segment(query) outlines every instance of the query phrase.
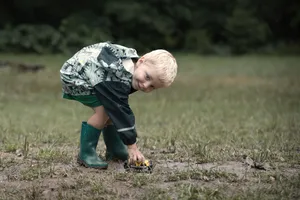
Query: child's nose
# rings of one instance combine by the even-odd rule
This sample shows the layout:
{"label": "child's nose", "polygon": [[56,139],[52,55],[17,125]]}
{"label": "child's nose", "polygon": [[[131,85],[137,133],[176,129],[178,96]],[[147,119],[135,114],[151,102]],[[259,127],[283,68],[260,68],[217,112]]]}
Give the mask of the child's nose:
{"label": "child's nose", "polygon": [[150,84],[150,82],[148,81],[143,83],[143,88],[145,89],[149,88]]}

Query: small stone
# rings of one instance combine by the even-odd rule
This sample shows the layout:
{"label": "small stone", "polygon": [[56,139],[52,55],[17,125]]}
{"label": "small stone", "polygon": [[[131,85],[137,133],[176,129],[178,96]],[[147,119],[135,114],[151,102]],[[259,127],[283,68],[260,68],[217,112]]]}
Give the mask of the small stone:
{"label": "small stone", "polygon": [[19,157],[23,156],[23,153],[21,149],[17,149],[16,151],[16,155]]}
{"label": "small stone", "polygon": [[274,182],[276,180],[275,177],[271,176],[270,177],[270,181]]}
{"label": "small stone", "polygon": [[279,160],[283,162],[286,160],[282,157],[280,157]]}
{"label": "small stone", "polygon": [[264,169],[268,171],[272,169],[271,165],[268,163],[264,163],[263,165]]}
{"label": "small stone", "polygon": [[254,167],[255,165],[253,160],[248,156],[245,158],[245,163],[251,167]]}

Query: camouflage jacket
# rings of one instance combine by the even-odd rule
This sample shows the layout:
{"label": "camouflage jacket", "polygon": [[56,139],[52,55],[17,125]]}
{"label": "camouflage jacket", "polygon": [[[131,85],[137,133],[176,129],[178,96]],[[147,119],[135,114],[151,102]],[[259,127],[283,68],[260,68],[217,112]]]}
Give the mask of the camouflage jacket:
{"label": "camouflage jacket", "polygon": [[104,42],[85,47],[79,51],[72,57],[64,63],[60,71],[62,84],[62,89],[65,94],[74,95],[95,95],[103,105],[108,115],[119,133],[121,138],[126,145],[132,144],[136,142],[135,117],[128,103],[129,94],[135,91],[131,86],[132,80],[132,74],[123,67],[123,61],[129,59],[136,59],[139,57],[135,49],[125,47],[120,45]]}

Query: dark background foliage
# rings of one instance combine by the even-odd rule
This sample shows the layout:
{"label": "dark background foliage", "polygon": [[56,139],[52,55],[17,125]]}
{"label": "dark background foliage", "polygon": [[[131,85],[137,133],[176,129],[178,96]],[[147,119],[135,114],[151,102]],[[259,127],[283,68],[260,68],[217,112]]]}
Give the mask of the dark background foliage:
{"label": "dark background foliage", "polygon": [[73,53],[82,47],[90,44],[108,40],[114,43],[118,43],[136,48],[140,51],[146,51],[157,48],[164,48],[174,51],[196,52],[203,54],[240,54],[252,52],[267,53],[299,53],[300,19],[300,0],[187,0],[183,1],[175,0],[148,0],[144,1],[130,0],[86,0],[81,2],[68,0],[1,0],[0,5],[0,52],[57,53]]}

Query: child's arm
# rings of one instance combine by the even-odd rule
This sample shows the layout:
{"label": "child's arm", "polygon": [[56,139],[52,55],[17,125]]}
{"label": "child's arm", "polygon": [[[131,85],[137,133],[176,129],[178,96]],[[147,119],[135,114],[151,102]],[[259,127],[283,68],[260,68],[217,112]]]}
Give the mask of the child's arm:
{"label": "child's arm", "polygon": [[107,114],[110,118],[117,130],[124,144],[128,146],[129,155],[131,161],[140,160],[144,160],[144,156],[140,153],[136,145],[136,138],[137,136],[135,126],[135,117],[128,103],[128,99],[131,88],[129,85],[121,82],[113,81],[106,81],[95,85],[95,91],[97,97],[103,105]]}
{"label": "child's arm", "polygon": [[113,81],[105,81],[95,85],[95,91],[97,97],[103,105],[107,114],[110,118],[117,130],[123,142],[127,145],[131,145],[135,143],[137,136],[135,126],[135,117],[128,103],[129,90],[130,88],[124,83]]}

